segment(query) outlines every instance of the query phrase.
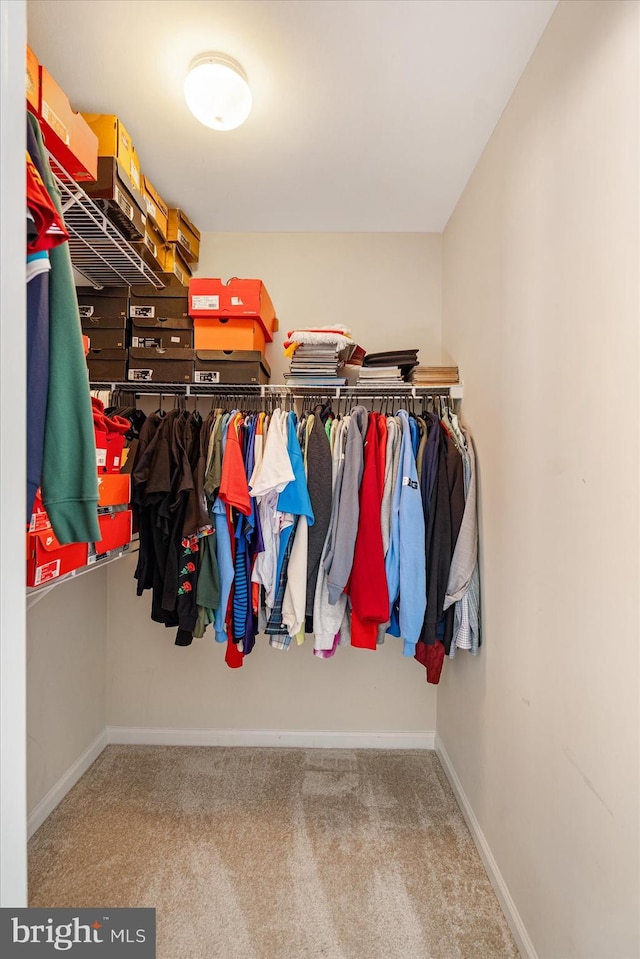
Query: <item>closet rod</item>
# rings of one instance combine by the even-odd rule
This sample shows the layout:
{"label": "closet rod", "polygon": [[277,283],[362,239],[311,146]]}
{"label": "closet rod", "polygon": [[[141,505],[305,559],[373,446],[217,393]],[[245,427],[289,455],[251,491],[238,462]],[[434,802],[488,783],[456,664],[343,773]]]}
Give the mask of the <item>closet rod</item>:
{"label": "closet rod", "polygon": [[154,383],[138,381],[124,382],[92,381],[90,385],[92,390],[119,391],[124,393],[154,395],[213,396],[225,396],[230,395],[260,397],[296,397],[320,396],[338,399],[342,397],[361,397],[365,398],[386,397],[398,397],[419,398],[437,395],[448,396],[452,399],[461,400],[463,396],[463,383],[428,386],[416,386],[409,384],[385,387],[378,385],[361,386],[301,385],[289,386],[281,384],[210,384],[184,383]]}

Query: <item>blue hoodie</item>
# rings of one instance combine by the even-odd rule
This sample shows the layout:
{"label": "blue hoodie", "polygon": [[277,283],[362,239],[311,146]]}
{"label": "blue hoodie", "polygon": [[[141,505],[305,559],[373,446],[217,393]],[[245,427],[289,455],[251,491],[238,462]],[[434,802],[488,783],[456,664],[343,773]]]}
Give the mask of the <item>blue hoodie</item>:
{"label": "blue hoodie", "polygon": [[[307,486],[303,458],[299,441],[297,435],[297,418],[294,412],[288,413],[287,431],[288,453],[295,479],[288,483],[278,497],[277,507],[279,511],[289,513],[296,517],[305,514],[309,525],[313,525],[314,517]],[[275,583],[279,582],[281,569],[288,542],[293,534],[296,522],[282,530],[280,535]]]}

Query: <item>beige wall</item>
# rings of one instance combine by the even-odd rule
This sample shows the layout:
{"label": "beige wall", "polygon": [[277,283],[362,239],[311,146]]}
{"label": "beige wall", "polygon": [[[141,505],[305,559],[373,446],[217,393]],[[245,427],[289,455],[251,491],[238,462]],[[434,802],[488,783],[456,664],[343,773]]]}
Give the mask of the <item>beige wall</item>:
{"label": "beige wall", "polygon": [[443,346],[460,365],[465,377],[465,417],[475,434],[481,481],[484,648],[477,660],[464,653],[446,670],[438,698],[438,731],[540,958],[627,959],[640,955],[638,865],[639,767],[638,664],[638,3],[573,1],[560,4],[445,231]]}
{"label": "beige wall", "polygon": [[[268,647],[263,637],[241,671],[228,670],[223,661],[223,651],[210,636],[186,650],[173,646],[173,632],[149,621],[149,596],[135,597],[130,562],[121,562],[109,570],[109,688],[108,719],[109,725],[171,728],[421,732],[435,730],[435,690],[426,684],[423,668],[402,656],[398,643],[391,638],[375,653],[343,648],[331,663],[314,658],[310,642],[283,654]],[[440,361],[441,291],[441,236],[426,234],[204,234],[199,275],[262,277],[277,308],[281,330],[268,352],[273,382],[280,382],[287,366],[281,346],[285,332],[293,327],[347,322],[357,340],[369,351],[417,345],[425,362]]]}
{"label": "beige wall", "polygon": [[281,346],[286,332],[297,327],[326,326],[337,322],[349,324],[356,340],[369,352],[406,347],[419,347],[421,363],[439,364],[440,358],[441,326],[441,264],[442,238],[440,234],[225,234],[205,233],[202,238],[198,275],[228,278],[234,276],[262,278],[275,304],[281,329],[267,349],[267,358],[272,368],[272,383],[283,383],[282,374],[290,367]]}
{"label": "beige wall", "polygon": [[168,630],[149,620],[150,594],[137,599],[133,586],[134,557],[112,565],[109,570],[108,725],[113,726],[179,729],[380,732],[418,732],[435,730],[435,692],[425,682],[424,670],[412,659],[403,658],[399,641],[390,637],[377,652],[343,648],[328,662],[313,656],[311,642],[284,652],[270,648],[264,636],[258,637],[257,645],[241,669],[229,669],[224,662],[224,646],[216,644],[209,629],[204,639],[185,649],[174,646],[175,629]]}
{"label": "beige wall", "polygon": [[96,570],[75,580],[56,587],[31,609],[27,618],[27,664],[28,808],[29,814],[104,729],[106,721],[106,635],[107,629],[106,570]]}

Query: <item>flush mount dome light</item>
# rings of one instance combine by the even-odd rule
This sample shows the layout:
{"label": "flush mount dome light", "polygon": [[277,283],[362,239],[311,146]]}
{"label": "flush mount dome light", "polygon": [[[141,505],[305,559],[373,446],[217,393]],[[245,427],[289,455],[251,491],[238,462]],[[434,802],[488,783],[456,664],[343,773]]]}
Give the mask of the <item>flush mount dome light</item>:
{"label": "flush mount dome light", "polygon": [[252,96],[242,67],[233,59],[225,55],[214,53],[201,55],[195,58],[191,65],[184,84],[185,98],[191,112],[203,124],[210,128],[225,131],[237,128],[248,118],[252,104]]}

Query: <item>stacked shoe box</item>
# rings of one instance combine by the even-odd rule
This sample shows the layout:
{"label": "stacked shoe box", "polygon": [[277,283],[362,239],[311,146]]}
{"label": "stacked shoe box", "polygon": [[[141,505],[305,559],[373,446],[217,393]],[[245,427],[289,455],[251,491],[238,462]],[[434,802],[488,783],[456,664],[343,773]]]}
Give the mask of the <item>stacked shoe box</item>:
{"label": "stacked shoe box", "polygon": [[103,402],[92,396],[92,401],[99,490],[98,515],[101,537],[100,541],[88,545],[87,563],[92,564],[104,558],[131,542],[133,515],[129,507],[131,496],[131,474],[121,472],[124,467],[127,448],[127,434],[131,435],[131,421],[114,413],[106,414]]}
{"label": "stacked shoe box", "polygon": [[40,586],[85,566],[101,561],[127,546],[132,536],[132,512],[129,507],[131,496],[131,473],[122,473],[126,441],[125,436],[131,428],[130,422],[122,417],[106,415],[102,401],[92,398],[98,481],[98,520],[101,538],[93,543],[60,544],[52,528],[40,491],[36,495],[27,537],[27,587]]}
{"label": "stacked shoe box", "polygon": [[142,187],[139,159],[131,138],[120,118],[110,114],[83,114],[84,119],[98,139],[98,158],[97,181],[86,186],[87,194],[98,203],[126,238],[133,241],[144,238],[146,215]]}
{"label": "stacked shoe box", "polygon": [[188,311],[188,297],[185,288],[167,289],[160,294],[139,291],[133,288],[129,300],[129,314],[131,325],[131,345],[129,351],[128,380],[142,382],[189,383],[193,381],[195,355],[193,323]]}
{"label": "stacked shoe box", "polygon": [[167,265],[168,206],[155,187],[147,177],[142,176],[142,193],[146,210],[145,234],[141,242],[134,245],[142,257],[154,272],[164,272]]}
{"label": "stacked shoe box", "polygon": [[160,275],[166,286],[172,277],[185,287],[199,259],[200,233],[184,211],[169,207],[149,178],[143,174],[136,149],[122,119],[112,114],[94,114],[84,113],[83,117],[89,129],[98,139],[97,182],[88,185],[87,193],[98,203],[151,269]]}
{"label": "stacked shoe box", "polygon": [[38,118],[46,148],[57,163],[75,180],[87,185],[96,180],[98,164],[98,138],[81,115],[75,111],[67,96],[33,51],[27,45],[26,54],[26,97],[27,109]]}
{"label": "stacked shoe box", "polygon": [[89,287],[82,287],[77,289],[78,302],[83,333],[89,338],[89,350],[87,357],[90,381],[99,382],[117,382],[126,380],[128,340],[128,314],[129,292],[127,287],[106,287],[98,292]]}
{"label": "stacked shoe box", "polygon": [[262,280],[234,278],[225,283],[220,278],[192,278],[189,285],[189,311],[194,323],[195,368],[194,379],[196,383],[237,383],[264,384],[270,381],[270,368],[265,355],[267,343],[272,341],[278,325],[274,306]]}
{"label": "stacked shoe box", "polygon": [[194,364],[193,322],[189,316],[187,289],[176,282],[172,287],[159,291],[152,287],[120,288],[107,288],[97,291],[79,288],[77,292],[83,332],[90,339],[87,360],[90,381],[113,383],[129,381],[173,383],[192,383]]}

